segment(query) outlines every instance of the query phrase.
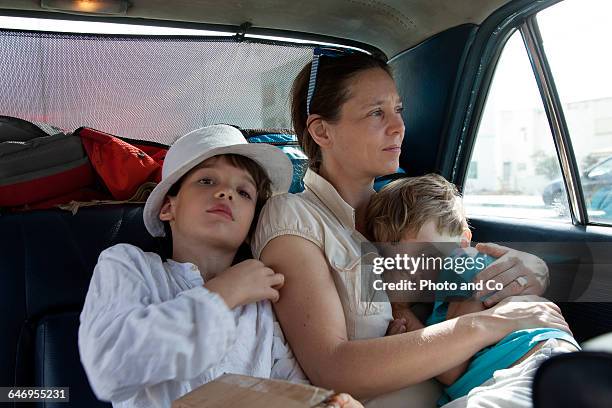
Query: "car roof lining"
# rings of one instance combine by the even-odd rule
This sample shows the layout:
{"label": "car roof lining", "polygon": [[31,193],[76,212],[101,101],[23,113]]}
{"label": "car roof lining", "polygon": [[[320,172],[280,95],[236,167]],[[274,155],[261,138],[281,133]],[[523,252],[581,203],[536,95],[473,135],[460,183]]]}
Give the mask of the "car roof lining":
{"label": "car roof lining", "polygon": [[[213,0],[183,0],[170,2],[162,0],[130,0],[131,6],[123,19],[145,19],[192,23],[203,23],[238,27],[246,22],[251,23],[253,32],[263,29],[302,33],[341,39],[348,39],[376,47],[390,58],[403,51],[446,29],[464,24],[481,24],[490,14],[511,0],[471,0],[467,2],[452,0],[314,0],[307,2],[268,0],[227,0],[220,2]],[[51,11],[41,8],[40,2],[33,0],[0,0],[0,9],[38,11]]]}

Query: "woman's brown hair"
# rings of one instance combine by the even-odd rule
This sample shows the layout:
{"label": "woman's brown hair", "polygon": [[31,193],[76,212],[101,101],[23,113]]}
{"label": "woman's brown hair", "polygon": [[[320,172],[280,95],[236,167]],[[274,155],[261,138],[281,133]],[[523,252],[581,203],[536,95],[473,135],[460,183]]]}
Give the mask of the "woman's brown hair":
{"label": "woman's brown hair", "polygon": [[[338,56],[328,56],[322,55],[319,60],[318,69],[316,75],[316,82],[310,105],[310,113],[321,115],[326,121],[334,121],[338,120],[342,105],[350,98],[349,82],[356,75],[365,70],[378,68],[383,70],[392,76],[390,67],[381,59],[362,53],[357,53]],[[300,72],[293,83],[291,94],[292,99],[291,106],[292,123],[301,147],[309,158],[309,168],[318,169],[321,159],[320,149],[308,131],[307,126],[307,97],[312,63],[310,61]]]}

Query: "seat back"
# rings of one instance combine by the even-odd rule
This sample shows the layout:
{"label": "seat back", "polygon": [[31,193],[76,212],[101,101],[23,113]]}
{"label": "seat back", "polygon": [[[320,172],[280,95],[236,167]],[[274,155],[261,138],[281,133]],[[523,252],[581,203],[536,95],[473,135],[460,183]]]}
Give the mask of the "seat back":
{"label": "seat back", "polygon": [[[96,262],[101,251],[118,243],[130,243],[149,251],[155,250],[157,244],[147,232],[142,219],[142,207],[137,205],[109,205],[81,209],[74,215],[64,210],[49,210],[0,215],[0,308],[3,312],[0,318],[0,367],[0,384],[18,386],[34,386],[43,387],[58,386],[69,387],[70,403],[56,403],[60,408],[77,407],[81,408],[111,406],[97,400],[90,387],[79,358],[77,336],[80,314]],[[54,403],[40,403],[46,407],[55,407]],[[20,402],[16,407],[27,406]]]}

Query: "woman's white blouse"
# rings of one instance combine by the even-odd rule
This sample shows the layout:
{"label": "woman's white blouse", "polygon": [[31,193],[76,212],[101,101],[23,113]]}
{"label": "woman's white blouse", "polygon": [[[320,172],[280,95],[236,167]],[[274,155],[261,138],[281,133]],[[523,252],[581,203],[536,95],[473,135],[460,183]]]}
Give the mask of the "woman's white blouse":
{"label": "woman's white blouse", "polygon": [[309,168],[304,177],[305,191],[299,194],[283,194],[272,197],[263,208],[252,243],[252,250],[255,258],[259,259],[262,251],[271,239],[284,235],[296,235],[311,241],[321,249],[331,267],[331,271],[344,311],[349,339],[360,339],[380,337],[384,336],[392,317],[391,308],[386,295],[380,293],[376,295],[386,297],[377,302],[368,301],[368,295],[362,296],[364,277],[361,272],[362,257],[372,257],[372,252],[362,254],[362,244],[368,244],[367,239],[355,229],[355,210],[346,203],[330,183]]}

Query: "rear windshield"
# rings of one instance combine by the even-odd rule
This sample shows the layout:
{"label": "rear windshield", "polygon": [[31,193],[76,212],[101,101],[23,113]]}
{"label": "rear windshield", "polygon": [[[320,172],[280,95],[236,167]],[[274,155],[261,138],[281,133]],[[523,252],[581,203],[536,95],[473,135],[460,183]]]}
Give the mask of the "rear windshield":
{"label": "rear windshield", "polygon": [[51,124],[69,130],[87,126],[120,136],[169,144],[179,136],[198,127],[219,123],[233,124],[245,128],[290,128],[289,96],[292,80],[312,56],[312,45],[282,45],[235,41],[231,38],[159,36],[133,36],[110,34],[81,34],[55,33],[1,29],[0,34],[0,114]]}

